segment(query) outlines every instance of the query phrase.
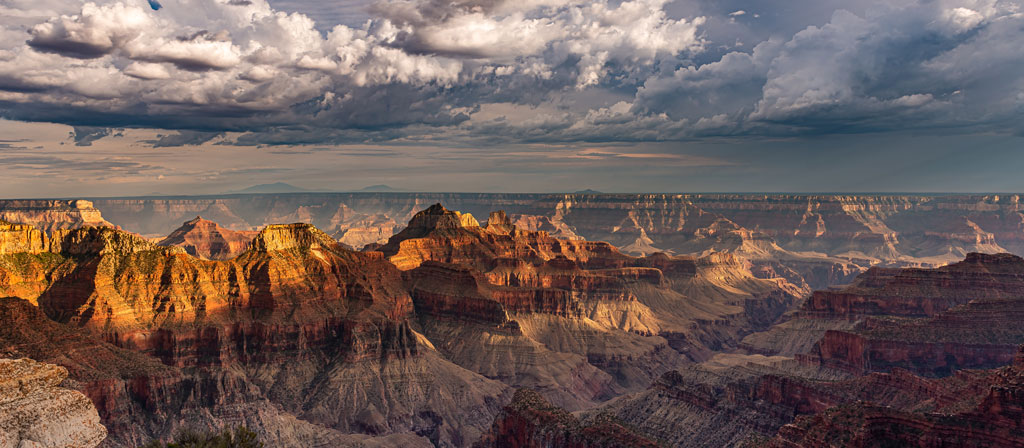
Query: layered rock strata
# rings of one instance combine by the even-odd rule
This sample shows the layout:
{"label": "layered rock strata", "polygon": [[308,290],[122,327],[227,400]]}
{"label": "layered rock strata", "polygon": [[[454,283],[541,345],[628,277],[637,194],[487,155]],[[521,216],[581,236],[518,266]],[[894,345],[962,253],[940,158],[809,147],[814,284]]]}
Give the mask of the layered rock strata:
{"label": "layered rock strata", "polygon": [[160,246],[175,246],[183,248],[187,253],[204,259],[219,260],[225,260],[233,258],[243,253],[258,232],[254,231],[237,231],[226,229],[214,222],[197,217],[187,222],[156,244]]}
{"label": "layered rock strata", "polygon": [[62,229],[68,229],[86,226],[114,226],[110,222],[106,221],[92,201],[82,200],[0,200],[0,220],[16,223],[27,224],[48,233]]}

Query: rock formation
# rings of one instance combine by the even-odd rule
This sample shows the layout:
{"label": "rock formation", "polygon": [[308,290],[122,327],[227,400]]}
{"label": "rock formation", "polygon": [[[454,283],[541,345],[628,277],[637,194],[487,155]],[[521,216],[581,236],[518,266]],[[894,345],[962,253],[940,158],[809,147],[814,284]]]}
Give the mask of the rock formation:
{"label": "rock formation", "polygon": [[86,200],[2,200],[0,204],[0,220],[14,223],[27,224],[48,233],[57,230],[75,228],[85,226],[114,226],[109,222],[105,220],[98,209],[94,207],[94,203]]}
{"label": "rock formation", "polygon": [[248,247],[249,243],[258,232],[254,231],[237,231],[226,229],[214,222],[197,217],[187,222],[156,244],[160,246],[175,246],[184,248],[187,253],[204,259],[217,260],[227,260],[241,254]]}
{"label": "rock formation", "polygon": [[105,438],[107,433],[92,402],[83,393],[59,387],[68,375],[67,370],[59,366],[41,363],[28,359],[0,359],[0,447],[72,447],[91,448],[100,444]]}

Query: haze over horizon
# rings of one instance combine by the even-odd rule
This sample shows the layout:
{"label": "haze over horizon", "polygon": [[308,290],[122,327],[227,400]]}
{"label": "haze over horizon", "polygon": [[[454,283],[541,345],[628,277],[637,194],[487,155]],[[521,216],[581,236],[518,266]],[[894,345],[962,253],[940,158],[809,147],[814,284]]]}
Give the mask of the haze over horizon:
{"label": "haze over horizon", "polygon": [[604,192],[862,192],[951,193],[1024,192],[1024,124],[1024,10],[1019,2],[1002,0],[797,1],[619,0],[457,0],[360,0],[345,2],[278,0],[98,0],[94,1],[10,0],[0,4],[0,186],[4,198],[217,194],[278,182],[316,191],[351,191],[382,184],[405,191],[500,192],[547,193],[592,189]]}

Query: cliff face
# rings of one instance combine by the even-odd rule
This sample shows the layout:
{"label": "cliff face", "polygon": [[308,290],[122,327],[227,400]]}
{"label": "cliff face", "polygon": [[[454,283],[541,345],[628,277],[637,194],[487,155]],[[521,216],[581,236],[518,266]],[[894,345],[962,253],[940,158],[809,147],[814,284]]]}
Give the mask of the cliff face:
{"label": "cliff face", "polygon": [[2,200],[0,204],[0,220],[14,223],[27,224],[48,233],[57,230],[75,228],[85,226],[114,226],[110,222],[106,221],[92,202],[84,200]]}
{"label": "cliff face", "polygon": [[165,238],[159,241],[156,245],[182,247],[187,253],[204,259],[221,260],[231,259],[244,252],[253,238],[259,232],[251,231],[237,231],[226,229],[214,222],[203,219],[197,216],[195,219],[188,221]]}
{"label": "cliff face", "polygon": [[931,317],[954,306],[961,305],[976,299],[994,299],[1018,297],[1024,284],[1024,259],[1010,254],[990,254],[970,253],[963,261],[936,269],[895,269],[873,268],[861,275],[849,286],[837,291],[816,291],[801,309],[802,314],[853,319],[859,317],[873,315],[882,315],[906,317]]}
{"label": "cliff face", "polygon": [[963,261],[936,269],[908,268],[901,269],[871,268],[847,287],[814,292],[787,321],[764,332],[750,335],[744,339],[742,346],[749,351],[770,355],[796,356],[804,362],[858,374],[898,367],[929,376],[945,376],[958,369],[998,367],[1010,362],[1018,344],[1024,343],[1024,335],[1016,324],[1024,313],[1024,297],[1021,293],[1024,280],[1024,259],[1010,254],[986,254],[970,253]]}
{"label": "cliff face", "polygon": [[41,363],[28,359],[0,359],[0,447],[23,447],[27,446],[56,447],[70,446],[88,448],[96,447],[105,439],[107,431],[101,424],[96,409],[86,396],[79,392],[59,387],[68,374],[63,367]]}
{"label": "cliff face", "polygon": [[818,291],[805,303],[799,314],[807,319],[862,319],[852,328],[828,331],[803,359],[856,373],[888,370],[893,367],[900,367],[924,375],[947,375],[958,369],[999,367],[1012,361],[1017,346],[1024,342],[1024,333],[1018,324],[1024,313],[1024,259],[1010,254],[981,254],[971,253],[962,262],[935,269],[910,269],[896,270],[872,268],[848,287],[838,291]]}

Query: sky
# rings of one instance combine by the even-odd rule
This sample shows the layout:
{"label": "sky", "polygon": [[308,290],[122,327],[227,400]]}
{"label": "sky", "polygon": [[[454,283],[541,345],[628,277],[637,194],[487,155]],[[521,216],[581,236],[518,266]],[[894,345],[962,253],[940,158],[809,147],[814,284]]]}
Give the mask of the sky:
{"label": "sky", "polygon": [[0,197],[59,197],[221,193],[279,181],[312,190],[347,191],[381,183],[407,191],[556,192],[590,189],[615,192],[1024,192],[1024,18],[1024,2],[999,0],[593,0],[93,0],[0,0]]}

